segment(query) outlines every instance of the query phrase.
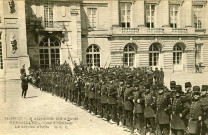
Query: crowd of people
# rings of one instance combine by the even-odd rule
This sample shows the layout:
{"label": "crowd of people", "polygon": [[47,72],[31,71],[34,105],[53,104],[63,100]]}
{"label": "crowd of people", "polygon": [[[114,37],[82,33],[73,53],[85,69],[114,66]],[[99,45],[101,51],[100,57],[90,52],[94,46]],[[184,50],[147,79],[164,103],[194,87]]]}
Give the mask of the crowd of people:
{"label": "crowd of people", "polygon": [[156,67],[154,71],[151,67],[131,68],[118,67],[110,68],[97,68],[93,69],[80,65],[76,65],[73,71],[66,63],[60,66],[52,68],[39,70],[40,80],[40,87],[41,91],[51,93],[55,96],[65,99],[66,102],[71,102],[85,109],[90,113],[99,117],[113,124],[117,124],[119,126],[123,126],[124,130],[142,135],[149,133],[151,134],[166,135],[172,134],[176,135],[193,134],[197,135],[201,134],[204,135],[208,134],[208,85],[196,86],[192,86],[191,82],[185,82],[185,89],[184,89],[174,81],[170,81],[170,88],[167,88],[164,84],[164,73],[161,68],[159,71]]}

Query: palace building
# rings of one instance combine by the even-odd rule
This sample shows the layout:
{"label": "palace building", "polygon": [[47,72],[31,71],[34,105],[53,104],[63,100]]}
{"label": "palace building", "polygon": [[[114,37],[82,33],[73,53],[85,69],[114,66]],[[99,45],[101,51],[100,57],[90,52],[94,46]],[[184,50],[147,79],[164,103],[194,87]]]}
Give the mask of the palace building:
{"label": "palace building", "polygon": [[[71,59],[78,64],[81,63],[88,66],[107,67],[121,66],[130,67],[144,67],[148,66],[162,68],[166,72],[196,72],[196,66],[202,63],[205,67],[202,71],[208,71],[208,0],[27,0],[23,1],[15,0],[5,0],[0,2],[0,14],[1,18],[0,29],[1,36],[0,41],[0,71],[6,76],[16,71],[18,72],[24,62],[26,66],[47,68],[55,64],[63,64],[65,61],[71,63]],[[10,45],[12,41],[16,41],[16,45]]]}

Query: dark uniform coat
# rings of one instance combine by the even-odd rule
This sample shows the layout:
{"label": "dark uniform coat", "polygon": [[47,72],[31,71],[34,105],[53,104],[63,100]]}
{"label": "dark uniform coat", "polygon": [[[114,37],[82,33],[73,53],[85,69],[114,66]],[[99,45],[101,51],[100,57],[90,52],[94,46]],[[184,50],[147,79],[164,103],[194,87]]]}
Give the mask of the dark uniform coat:
{"label": "dark uniform coat", "polygon": [[107,103],[108,103],[108,97],[107,84],[102,84],[101,87],[101,103],[104,103],[102,104]]}
{"label": "dark uniform coat", "polygon": [[156,98],[156,116],[158,124],[169,124],[170,122],[170,114],[168,112],[171,106],[170,107],[169,95],[165,93],[161,93],[163,94],[158,94]]}
{"label": "dark uniform coat", "polygon": [[133,110],[134,109],[134,105],[133,101],[134,97],[133,93],[135,89],[132,87],[128,88],[127,87],[124,93],[124,109],[127,110]]}
{"label": "dark uniform coat", "polygon": [[155,117],[155,110],[153,109],[155,104],[154,105],[154,101],[153,94],[151,93],[145,93],[144,96],[145,103],[144,114],[145,118],[150,118]]}
{"label": "dark uniform coat", "polygon": [[[143,95],[140,91],[136,91],[134,94],[134,100],[135,102],[134,107],[135,113],[143,113],[144,103],[144,99]],[[137,101],[140,100],[140,102]]]}
{"label": "dark uniform coat", "polygon": [[117,104],[117,90],[115,85],[113,84],[109,84],[108,89],[108,104]]}
{"label": "dark uniform coat", "polygon": [[95,98],[94,85],[91,81],[89,84],[88,90],[89,92],[89,97],[90,99],[94,99]]}

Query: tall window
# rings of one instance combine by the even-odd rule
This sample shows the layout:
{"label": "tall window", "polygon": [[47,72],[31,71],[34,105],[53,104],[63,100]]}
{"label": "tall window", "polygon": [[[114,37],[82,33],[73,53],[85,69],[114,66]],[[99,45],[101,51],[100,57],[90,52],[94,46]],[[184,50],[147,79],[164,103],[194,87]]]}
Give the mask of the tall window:
{"label": "tall window", "polygon": [[2,47],[1,36],[1,32],[0,35],[0,69],[3,69],[3,54]]}
{"label": "tall window", "polygon": [[197,5],[193,6],[194,14],[194,24],[195,28],[202,28],[202,7],[204,6],[199,5],[195,6]]}
{"label": "tall window", "polygon": [[47,4],[48,5],[44,5],[44,21],[45,27],[53,27],[53,5]]}
{"label": "tall window", "polygon": [[179,5],[170,5],[170,27],[175,28],[176,28],[178,27],[177,23],[178,25],[178,21],[179,9]]}
{"label": "tall window", "polygon": [[159,58],[160,48],[158,44],[152,44],[149,49],[149,66],[157,66],[159,63]]}
{"label": "tall window", "polygon": [[127,44],[124,48],[124,66],[129,66],[130,67],[134,66],[135,57],[135,53],[136,51],[133,45],[129,44]]}
{"label": "tall window", "polygon": [[154,27],[155,19],[155,4],[146,4],[146,26],[149,28],[154,28],[155,26]]}
{"label": "tall window", "polygon": [[91,66],[89,67],[94,66],[100,67],[100,50],[98,46],[96,45],[91,45],[87,48],[86,52],[86,56],[87,66]]}
{"label": "tall window", "polygon": [[89,22],[89,27],[92,28],[96,28],[97,26],[97,8],[88,8],[87,11]]}
{"label": "tall window", "polygon": [[131,11],[132,3],[130,2],[121,2],[120,6],[121,20],[121,26],[125,28],[127,28],[131,27]]}
{"label": "tall window", "polygon": [[183,49],[182,45],[178,44],[176,44],[173,49],[173,64],[176,65],[182,64],[182,57]]}
{"label": "tall window", "polygon": [[60,64],[60,43],[57,38],[52,37],[48,37],[41,40],[41,41],[39,45],[39,49],[40,63],[40,67],[43,68],[48,68],[49,66],[53,66],[57,64]]}

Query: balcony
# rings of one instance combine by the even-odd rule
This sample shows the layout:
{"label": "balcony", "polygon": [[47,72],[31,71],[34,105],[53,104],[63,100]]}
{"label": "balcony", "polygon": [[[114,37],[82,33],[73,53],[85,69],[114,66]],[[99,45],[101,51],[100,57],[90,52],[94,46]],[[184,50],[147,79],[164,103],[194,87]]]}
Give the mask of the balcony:
{"label": "balcony", "polygon": [[162,28],[147,28],[147,34],[164,34],[164,29]]}
{"label": "balcony", "polygon": [[174,34],[187,34],[187,29],[185,28],[172,28],[172,29],[171,33]]}
{"label": "balcony", "polygon": [[137,28],[122,28],[122,34],[139,34],[139,29]]}

